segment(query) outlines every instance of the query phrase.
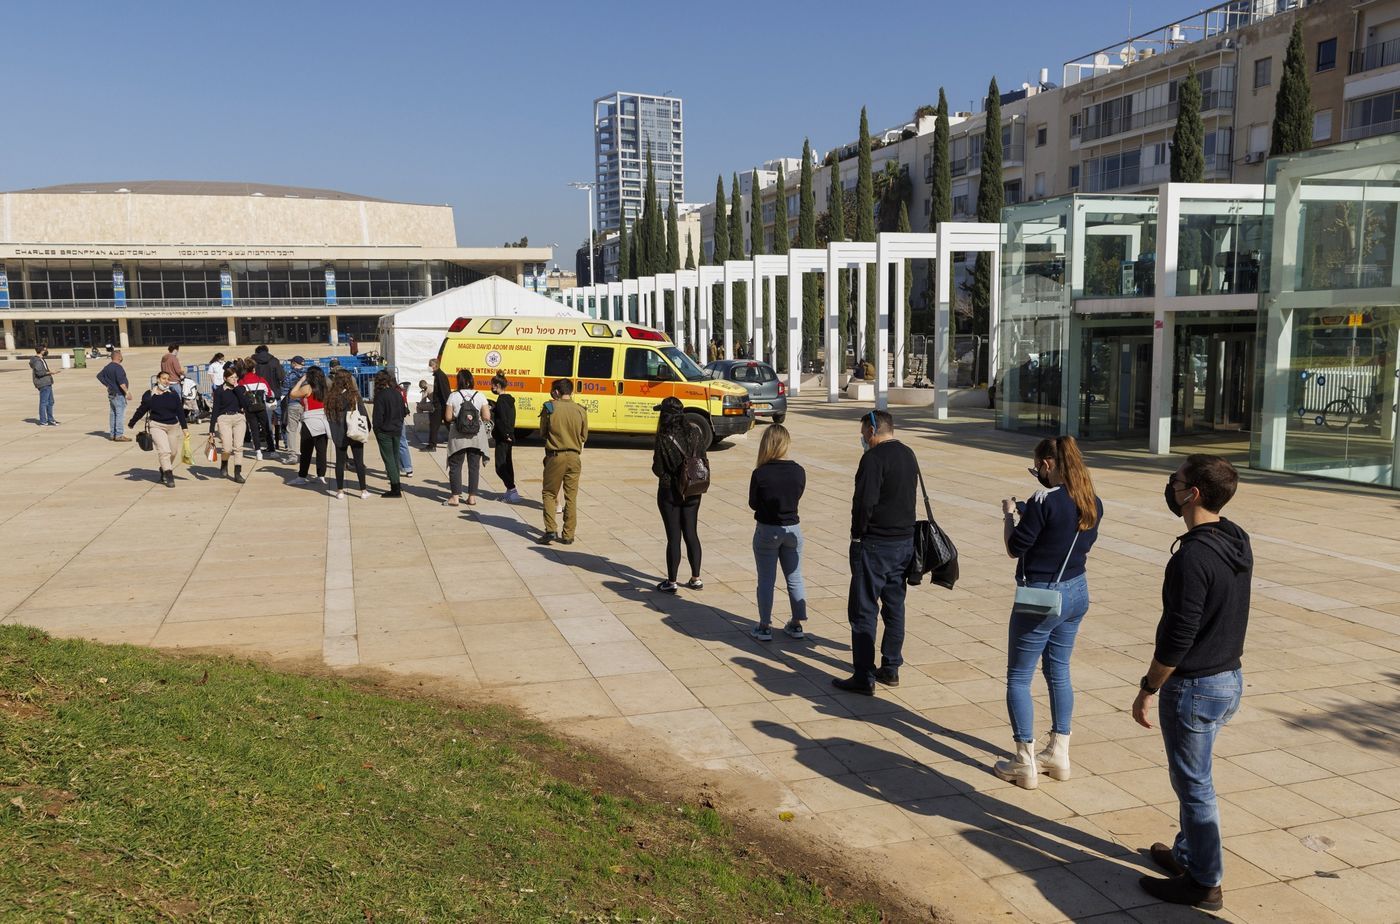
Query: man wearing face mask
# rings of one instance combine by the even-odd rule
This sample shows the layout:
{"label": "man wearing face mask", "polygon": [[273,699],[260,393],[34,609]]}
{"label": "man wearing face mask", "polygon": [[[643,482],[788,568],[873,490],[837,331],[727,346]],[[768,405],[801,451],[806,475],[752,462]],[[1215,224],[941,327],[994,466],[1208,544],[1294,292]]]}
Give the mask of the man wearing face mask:
{"label": "man wearing face mask", "polygon": [[1222,906],[1223,857],[1219,817],[1211,768],[1213,744],[1219,731],[1237,712],[1242,692],[1241,660],[1248,621],[1253,560],[1249,536],[1238,526],[1220,516],[1220,510],[1235,495],[1238,473],[1225,458],[1197,453],[1188,457],[1166,484],[1163,497],[1170,511],[1185,520],[1189,531],[1177,539],[1163,579],[1163,614],[1157,628],[1154,654],[1132,709],[1134,720],[1150,729],[1149,711],[1153,698],[1160,695],[1158,712],[1172,786],[1180,802],[1180,829],[1173,845],[1153,844],[1150,853],[1156,863],[1171,874],[1171,878],[1141,877],[1140,886],[1158,900],[1218,911]]}
{"label": "man wearing face mask", "polygon": [[[861,442],[863,453],[855,478],[849,559],[852,572],[848,601],[848,620],[852,630],[853,676],[831,680],[839,690],[873,696],[876,683],[898,687],[905,619],[905,573],[912,554],[918,462],[912,450],[895,438],[892,415],[884,411],[873,411],[861,417]],[[884,621],[880,668],[875,666],[875,642],[878,619]]]}

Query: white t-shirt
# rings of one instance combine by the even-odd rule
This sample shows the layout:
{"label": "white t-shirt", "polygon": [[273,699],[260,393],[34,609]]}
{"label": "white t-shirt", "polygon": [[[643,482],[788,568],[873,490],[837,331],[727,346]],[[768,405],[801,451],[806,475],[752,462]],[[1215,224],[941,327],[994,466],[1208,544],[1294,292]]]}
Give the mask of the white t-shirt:
{"label": "white t-shirt", "polygon": [[479,412],[484,411],[489,403],[480,391],[467,392],[459,391],[454,391],[448,398],[447,406],[453,410],[454,420],[457,412],[469,398]]}

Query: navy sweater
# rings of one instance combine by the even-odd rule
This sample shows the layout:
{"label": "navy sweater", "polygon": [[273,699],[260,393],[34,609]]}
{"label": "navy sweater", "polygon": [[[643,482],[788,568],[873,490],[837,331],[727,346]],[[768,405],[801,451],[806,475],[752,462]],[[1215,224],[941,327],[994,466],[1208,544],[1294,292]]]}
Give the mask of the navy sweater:
{"label": "navy sweater", "polygon": [[[1021,516],[1008,544],[1010,553],[1022,559],[1017,571],[1029,582],[1054,582],[1074,540],[1074,547],[1064,571],[1063,581],[1085,574],[1086,558],[1098,536],[1098,525],[1082,533],[1078,532],[1078,509],[1064,487],[1045,490],[1038,490],[1029,501],[1018,503]],[[1103,503],[1096,496],[1095,501],[1101,523],[1103,513]]]}
{"label": "navy sweater", "polygon": [[760,524],[788,526],[799,525],[798,506],[805,489],[805,471],[801,465],[791,460],[782,459],[772,461],[756,468],[751,475],[749,494],[749,506],[755,513],[755,520]]}

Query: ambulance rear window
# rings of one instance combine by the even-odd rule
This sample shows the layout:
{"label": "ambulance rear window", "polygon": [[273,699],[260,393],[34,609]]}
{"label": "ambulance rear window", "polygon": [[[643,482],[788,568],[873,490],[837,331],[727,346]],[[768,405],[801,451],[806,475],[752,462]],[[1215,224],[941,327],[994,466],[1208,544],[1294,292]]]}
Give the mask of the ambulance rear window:
{"label": "ambulance rear window", "polygon": [[511,325],[511,319],[507,318],[491,318],[484,321],[480,329],[480,333],[487,334],[499,334],[505,331]]}

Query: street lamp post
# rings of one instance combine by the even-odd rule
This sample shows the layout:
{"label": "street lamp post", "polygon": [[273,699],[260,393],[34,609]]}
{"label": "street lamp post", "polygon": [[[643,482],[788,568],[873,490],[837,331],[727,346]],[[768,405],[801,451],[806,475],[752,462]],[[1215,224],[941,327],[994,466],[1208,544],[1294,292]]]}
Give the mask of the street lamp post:
{"label": "street lamp post", "polygon": [[594,253],[595,249],[594,226],[593,191],[595,187],[595,183],[571,182],[570,187],[587,191],[589,227],[588,247],[589,255],[590,286],[597,283],[594,265]]}

